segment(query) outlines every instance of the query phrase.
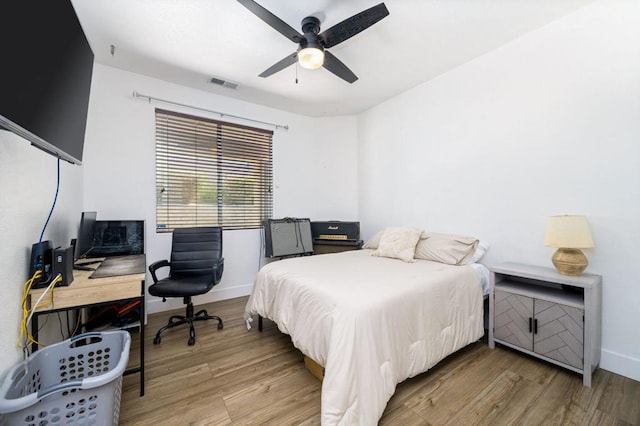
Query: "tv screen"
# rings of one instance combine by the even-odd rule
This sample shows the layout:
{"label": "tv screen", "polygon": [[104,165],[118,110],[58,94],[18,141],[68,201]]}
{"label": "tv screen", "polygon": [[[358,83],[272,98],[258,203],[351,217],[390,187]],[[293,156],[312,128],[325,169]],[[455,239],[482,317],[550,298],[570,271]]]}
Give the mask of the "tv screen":
{"label": "tv screen", "polygon": [[55,156],[75,164],[81,164],[82,158],[94,56],[70,0],[12,0],[3,2],[0,35],[2,42],[2,65],[0,69],[0,127],[22,136],[34,145]]}

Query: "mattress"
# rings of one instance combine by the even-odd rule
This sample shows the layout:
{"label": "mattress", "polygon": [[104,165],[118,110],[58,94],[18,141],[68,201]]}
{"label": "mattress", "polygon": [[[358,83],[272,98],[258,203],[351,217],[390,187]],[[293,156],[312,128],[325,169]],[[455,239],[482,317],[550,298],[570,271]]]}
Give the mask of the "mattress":
{"label": "mattress", "polygon": [[294,346],[325,368],[321,400],[321,421],[323,425],[376,425],[398,383],[425,371],[450,354],[483,336],[483,294],[480,268],[469,266],[455,266],[424,260],[406,263],[399,260],[372,256],[372,250],[363,250],[294,258],[269,263],[260,270],[246,306],[245,317],[249,327],[255,314],[275,321],[280,331],[290,335]]}

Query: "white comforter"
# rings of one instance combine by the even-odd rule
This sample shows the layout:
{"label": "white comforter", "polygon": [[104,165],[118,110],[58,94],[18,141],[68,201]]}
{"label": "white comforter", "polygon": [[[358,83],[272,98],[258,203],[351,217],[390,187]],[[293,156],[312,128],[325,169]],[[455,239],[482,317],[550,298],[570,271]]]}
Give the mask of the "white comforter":
{"label": "white comforter", "polygon": [[323,425],[376,425],[398,383],[427,370],[448,355],[483,336],[483,299],[479,275],[469,266],[452,266],[424,260],[408,263],[398,260],[371,256],[371,249],[288,259],[268,264],[260,270],[246,307],[246,316],[249,325],[252,316],[258,314],[274,321],[281,331],[290,335],[295,346],[302,352],[325,367],[321,401],[321,421]]}

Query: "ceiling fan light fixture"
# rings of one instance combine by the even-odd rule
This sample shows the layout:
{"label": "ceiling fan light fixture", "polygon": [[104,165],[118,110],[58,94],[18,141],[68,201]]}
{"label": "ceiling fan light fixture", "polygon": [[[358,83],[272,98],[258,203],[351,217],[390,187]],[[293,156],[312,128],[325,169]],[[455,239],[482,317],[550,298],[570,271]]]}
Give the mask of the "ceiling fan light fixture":
{"label": "ceiling fan light fixture", "polygon": [[309,69],[316,69],[322,67],[324,63],[324,50],[314,47],[305,47],[307,48],[300,49],[297,54],[299,64],[304,68]]}
{"label": "ceiling fan light fixture", "polygon": [[353,83],[359,79],[350,69],[330,52],[331,48],[349,39],[389,15],[389,12],[384,3],[380,3],[348,18],[322,32],[320,26],[320,19],[314,15],[307,16],[301,21],[302,34],[254,0],[236,0],[242,5],[275,30],[291,41],[298,45],[296,52],[288,55],[261,73],[259,77],[267,77],[297,62],[306,69],[316,69],[322,67],[349,83]]}

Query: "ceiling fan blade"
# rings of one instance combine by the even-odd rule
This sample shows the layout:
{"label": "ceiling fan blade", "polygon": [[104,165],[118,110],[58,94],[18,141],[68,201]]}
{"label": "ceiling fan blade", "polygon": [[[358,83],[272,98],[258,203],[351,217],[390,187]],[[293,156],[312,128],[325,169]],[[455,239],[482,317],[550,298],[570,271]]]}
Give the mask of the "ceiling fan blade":
{"label": "ceiling fan blade", "polygon": [[239,0],[237,1],[274,29],[292,41],[298,43],[303,38],[303,35],[283,21],[278,17],[254,1],[252,0]]}
{"label": "ceiling fan blade", "polygon": [[330,48],[350,38],[374,24],[390,14],[384,3],[380,3],[341,22],[326,30],[319,35],[323,42],[325,48]]}
{"label": "ceiling fan blade", "polygon": [[292,53],[294,54],[289,55],[270,67],[259,75],[261,77],[267,77],[275,73],[280,71],[289,66],[297,62],[297,52]]}
{"label": "ceiling fan blade", "polygon": [[325,50],[325,57],[323,67],[332,73],[346,81],[350,83],[354,83],[358,78],[348,67],[332,54]]}

